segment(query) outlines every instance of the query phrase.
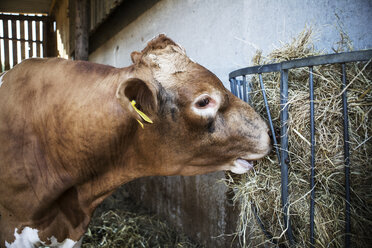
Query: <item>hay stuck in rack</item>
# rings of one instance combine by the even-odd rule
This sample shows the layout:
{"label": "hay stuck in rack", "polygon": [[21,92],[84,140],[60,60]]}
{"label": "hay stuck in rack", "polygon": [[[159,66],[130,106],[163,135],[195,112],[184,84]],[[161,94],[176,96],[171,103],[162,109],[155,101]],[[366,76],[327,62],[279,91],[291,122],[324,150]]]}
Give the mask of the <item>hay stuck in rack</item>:
{"label": "hay stuck in rack", "polygon": [[[341,65],[336,65],[314,66],[315,125],[315,247],[344,247],[345,203],[342,100],[341,95]],[[372,138],[371,114],[372,110],[372,67],[370,61],[366,63],[347,63],[347,83],[350,141],[351,219],[352,241],[353,247],[367,247],[371,244],[372,216]],[[289,120],[288,125],[290,162],[289,167],[289,213],[297,247],[308,247],[310,238],[309,226],[310,214],[310,144],[309,73],[307,68],[289,70]],[[274,150],[270,156],[257,162],[253,171],[238,178],[230,176],[227,184],[235,193],[234,201],[239,204],[241,212],[238,227],[238,234],[243,247],[270,246],[273,242],[263,232],[256,220],[252,207],[256,208],[259,216],[267,231],[273,235],[273,239],[280,244],[288,245],[284,235],[284,227],[281,200],[281,171]],[[257,53],[253,60],[254,65],[274,63],[323,54],[314,48],[311,29],[306,29],[290,43],[286,44],[263,57],[261,52]],[[280,99],[280,73],[262,73],[274,126],[279,129]],[[263,117],[267,117],[257,77],[252,77],[252,91],[250,95],[251,104]],[[342,41],[347,41],[344,36]]]}

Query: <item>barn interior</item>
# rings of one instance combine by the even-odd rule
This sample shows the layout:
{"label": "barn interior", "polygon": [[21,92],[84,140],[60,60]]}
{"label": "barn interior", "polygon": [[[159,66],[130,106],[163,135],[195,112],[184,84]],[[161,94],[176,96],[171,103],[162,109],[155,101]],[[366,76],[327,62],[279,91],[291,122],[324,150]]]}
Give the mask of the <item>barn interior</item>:
{"label": "barn interior", "polygon": [[[244,66],[261,64],[255,61],[258,49],[269,57],[270,52],[285,48],[309,24],[314,26],[314,42],[310,45],[316,52],[333,53],[346,36],[353,42],[352,49],[358,50],[372,47],[372,34],[370,26],[372,19],[372,3],[367,0],[359,0],[352,4],[346,0],[320,3],[315,0],[307,0],[303,5],[296,1],[279,0],[274,3],[264,4],[249,0],[227,1],[117,0],[1,0],[0,5],[0,72],[7,71],[25,59],[33,57],[58,57],[77,60],[84,60],[121,67],[130,65],[130,52],[142,49],[150,39],[159,33],[165,33],[184,46],[191,57],[213,71],[229,89],[228,73]],[[96,212],[82,247],[130,247],[182,247],[244,247],[238,236],[244,232],[250,239],[252,235],[259,236],[258,242],[261,247],[277,247],[265,241],[265,236],[260,228],[252,229],[246,226],[251,219],[242,216],[240,205],[232,201],[252,180],[251,174],[244,179],[239,178],[232,185],[230,175],[221,171],[208,175],[185,177],[179,176],[142,178],[125,185],[105,201]],[[365,72],[360,73],[369,84],[360,93],[370,106],[370,78],[364,76]],[[272,76],[273,89],[277,86],[278,76]],[[257,196],[264,204],[271,203],[261,195]],[[243,200],[249,201],[254,193],[244,195]],[[272,164],[275,158],[271,157],[262,164]],[[301,46],[293,46],[295,54],[301,50]],[[260,175],[266,178],[274,178],[278,175]],[[300,142],[306,147],[307,143],[300,138]],[[370,117],[371,111],[362,112]],[[274,209],[276,215],[282,209]],[[371,142],[367,140],[369,152]],[[307,56],[314,55],[307,50]],[[227,187],[222,181],[228,180]],[[242,221],[246,225],[241,229]],[[370,204],[372,199],[366,199]],[[256,187],[262,186],[257,182]]]}

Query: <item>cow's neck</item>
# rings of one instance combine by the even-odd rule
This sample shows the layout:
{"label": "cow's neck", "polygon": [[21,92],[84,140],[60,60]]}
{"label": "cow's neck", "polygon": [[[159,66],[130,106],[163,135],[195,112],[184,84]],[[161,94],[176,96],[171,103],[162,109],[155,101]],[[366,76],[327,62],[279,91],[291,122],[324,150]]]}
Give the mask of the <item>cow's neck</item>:
{"label": "cow's neck", "polygon": [[[50,219],[72,220],[67,226],[76,226],[76,228],[63,230],[53,235],[62,240],[67,236],[74,240],[78,239],[83,233],[89,222],[94,209],[119,186],[136,178],[143,174],[138,163],[142,156],[137,152],[140,139],[138,135],[139,127],[137,121],[129,116],[116,100],[115,93],[117,85],[111,84],[112,89],[106,92],[107,96],[98,96],[104,99],[112,99],[104,104],[85,97],[85,101],[89,102],[90,109],[77,113],[81,122],[72,125],[82,125],[78,130],[63,134],[62,140],[75,140],[68,144],[69,150],[73,150],[77,157],[70,157],[67,152],[60,158],[51,152],[51,158],[59,158],[58,164],[62,165],[52,171],[68,182],[63,184],[57,181],[51,187],[57,188],[53,195],[46,195],[43,208],[37,209],[34,216],[44,215],[46,210],[57,207],[59,211],[50,211]],[[60,228],[53,228],[53,223],[60,223],[55,221],[49,224],[50,228],[39,234],[46,238],[51,237],[52,233],[48,231]],[[126,80],[124,75],[120,80]],[[91,97],[96,98],[93,92]],[[54,213],[59,213],[55,217]],[[50,145],[46,142],[45,146]],[[82,150],[82,153],[76,152]]]}
{"label": "cow's neck", "polygon": [[[138,166],[138,162],[142,156],[138,152],[138,144],[141,139],[138,134],[140,124],[127,113],[125,109],[120,106],[116,97],[112,96],[112,100],[118,109],[113,111],[112,107],[106,110],[109,115],[102,115],[104,119],[96,121],[92,131],[96,128],[98,133],[102,133],[102,137],[97,138],[102,142],[95,147],[91,148],[94,153],[93,157],[87,159],[85,166],[88,170],[84,171],[84,168],[78,175],[78,179],[76,183],[81,199],[82,203],[88,212],[90,213],[108,196],[121,185],[126,183],[142,175],[143,171],[139,170]],[[123,69],[123,75],[119,81],[127,80],[126,69]],[[116,91],[117,85],[112,86],[112,92]],[[91,144],[97,144],[97,141],[92,141]],[[104,128],[104,132],[101,131]],[[90,142],[85,140],[89,144]]]}
{"label": "cow's neck", "polygon": [[[154,142],[148,138],[155,136],[153,129],[159,123],[151,124],[145,124],[144,130],[139,124],[136,119],[129,115],[124,108],[120,108],[117,116],[112,116],[111,124],[104,128],[113,130],[109,133],[113,136],[101,137],[106,142],[95,149],[99,150],[105,147],[104,158],[97,161],[93,160],[88,167],[94,168],[89,176],[83,175],[79,184],[77,182],[79,194],[84,196],[83,204],[90,215],[98,205],[121,185],[140,177],[155,175],[154,168],[158,168],[155,164],[162,162],[148,158],[148,153],[152,151],[154,147],[149,147],[149,143]],[[126,80],[127,76],[124,69],[123,75],[120,81]],[[115,85],[113,91],[118,87]],[[106,124],[110,120],[105,120]],[[117,122],[118,118],[121,121]],[[96,127],[100,129],[103,127]]]}

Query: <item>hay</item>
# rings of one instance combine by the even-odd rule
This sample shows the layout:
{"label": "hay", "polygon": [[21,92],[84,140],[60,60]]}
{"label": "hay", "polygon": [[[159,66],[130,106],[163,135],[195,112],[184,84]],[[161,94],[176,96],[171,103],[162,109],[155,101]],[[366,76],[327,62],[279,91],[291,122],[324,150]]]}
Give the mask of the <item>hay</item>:
{"label": "hay", "polygon": [[127,196],[119,195],[114,195],[105,201],[96,211],[94,215],[87,231],[83,238],[82,248],[95,248],[99,247],[108,248],[130,248],[144,247],[142,248],[153,247],[198,248],[202,246],[192,241],[183,234],[178,233],[159,218],[134,203],[134,201]]}
{"label": "hay", "polygon": [[[316,160],[315,197],[315,231],[316,247],[344,247],[344,211],[345,207],[344,188],[343,124],[341,90],[341,65],[328,65],[314,67]],[[347,65],[349,125],[350,129],[351,201],[351,225],[353,247],[367,247],[371,244],[372,216],[372,140],[371,109],[372,103],[372,63],[353,63]],[[289,154],[290,158],[289,173],[290,210],[292,226],[297,247],[309,247],[310,193],[310,138],[308,68],[294,69],[289,71]],[[257,222],[251,207],[254,205],[265,227],[279,244],[288,245],[283,234],[284,228],[281,205],[281,182],[280,167],[274,151],[267,158],[257,162],[254,170],[238,178],[229,177],[228,185],[235,193],[234,200],[241,208],[238,230],[242,247],[275,246],[263,233]],[[314,48],[312,41],[312,30],[307,28],[293,41],[275,50],[266,57],[262,57],[262,52],[258,52],[254,58],[254,65],[272,63],[323,54]],[[275,127],[279,130],[280,94],[280,73],[262,74],[271,112]],[[267,116],[259,86],[258,79],[255,75],[252,79],[253,91],[250,96],[253,106],[263,117]],[[343,45],[339,43],[338,52],[343,47],[350,47],[347,37],[342,33]]]}

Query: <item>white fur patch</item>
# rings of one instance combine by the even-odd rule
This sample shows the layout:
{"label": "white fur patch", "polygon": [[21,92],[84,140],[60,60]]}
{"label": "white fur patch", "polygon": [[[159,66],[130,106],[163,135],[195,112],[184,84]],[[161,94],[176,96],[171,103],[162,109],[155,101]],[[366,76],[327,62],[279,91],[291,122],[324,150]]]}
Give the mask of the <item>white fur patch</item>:
{"label": "white fur patch", "polygon": [[206,97],[210,95],[207,94],[203,94],[196,98],[193,103],[191,109],[192,109],[194,113],[203,117],[214,117],[219,109],[221,103],[221,99],[219,95],[215,93],[211,93],[210,98],[214,101],[214,105],[205,107],[206,108],[200,108],[196,107],[196,103],[204,97]]}
{"label": "white fur patch", "polygon": [[20,234],[18,234],[18,230],[16,227],[14,234],[15,239],[13,243],[9,244],[6,240],[4,245],[8,248],[14,248],[21,247],[28,248],[32,248],[36,245],[41,244],[40,241],[38,234],[38,230],[27,227],[25,227]]}
{"label": "white fur patch", "polygon": [[157,62],[156,59],[157,61],[157,56],[154,54],[149,54],[149,56],[148,54],[149,58],[155,62]]}
{"label": "white fur patch", "polygon": [[165,74],[169,76],[174,73],[178,72],[182,72],[186,70],[187,62],[187,61],[186,57],[176,53],[172,53],[174,54],[164,54],[160,55],[150,54],[148,56],[152,63],[160,68],[160,72],[156,73],[159,74]]}
{"label": "white fur patch", "polygon": [[[29,227],[25,227],[19,235],[18,230],[18,228],[15,229],[14,235],[15,239],[13,243],[9,243],[5,240],[5,247],[8,248],[32,248],[37,247],[42,245],[45,246],[45,242],[41,241],[38,235],[38,230]],[[48,247],[63,248],[80,248],[82,239],[78,242],[74,241],[70,239],[67,239],[60,243],[57,240],[53,235],[52,237],[47,239],[51,241],[51,245],[47,245]]]}
{"label": "white fur patch", "polygon": [[61,243],[60,244],[54,236],[52,236],[49,240],[51,241],[51,245],[49,245],[50,247],[67,248],[79,248],[81,246],[81,242],[76,242],[70,239],[66,239]]}
{"label": "white fur patch", "polygon": [[211,117],[215,116],[216,112],[217,112],[217,108],[209,108],[201,109],[194,106],[192,106],[192,110],[198,115],[202,116],[203,117]]}

